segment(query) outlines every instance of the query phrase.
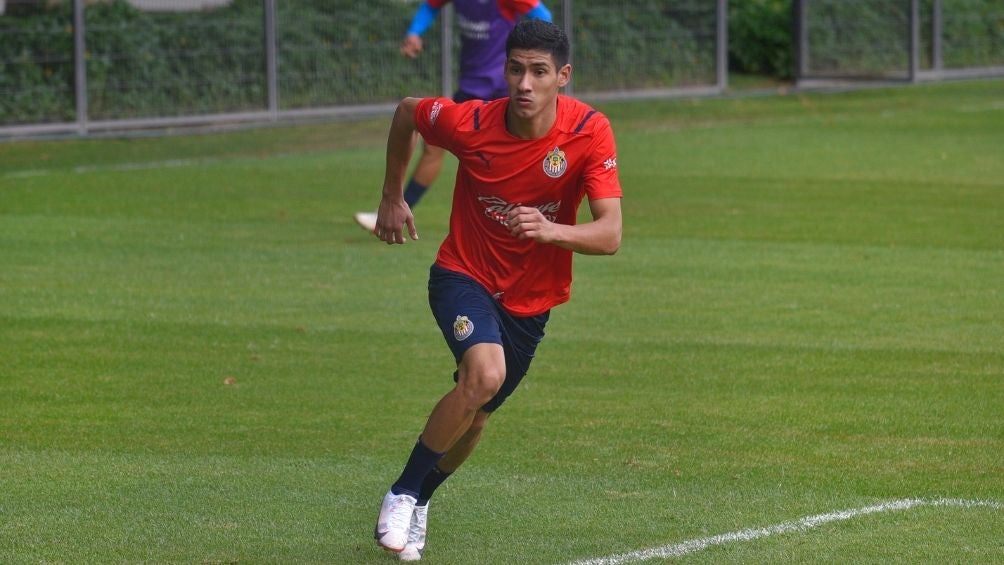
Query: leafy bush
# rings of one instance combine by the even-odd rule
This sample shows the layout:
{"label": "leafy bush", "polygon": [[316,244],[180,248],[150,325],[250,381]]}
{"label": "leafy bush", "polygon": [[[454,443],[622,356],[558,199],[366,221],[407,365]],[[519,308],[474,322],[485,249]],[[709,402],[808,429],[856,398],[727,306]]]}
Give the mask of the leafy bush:
{"label": "leafy bush", "polygon": [[746,73],[768,75],[784,79],[791,78],[793,74],[792,9],[792,0],[745,0],[729,2],[729,53],[730,69]]}
{"label": "leafy bush", "polygon": [[68,8],[37,13],[29,12],[22,17],[8,15],[0,17],[0,105],[0,123],[20,123],[68,120],[73,118],[75,104],[73,96],[74,79],[72,13]]}
{"label": "leafy bush", "polygon": [[576,4],[573,20],[576,78],[576,88],[580,91],[668,87],[684,84],[713,82],[715,77],[714,4],[705,1],[669,2],[654,0],[640,0],[628,3],[615,0],[595,0]]}
{"label": "leafy bush", "polygon": [[[88,118],[93,120],[265,110],[267,103],[262,0],[235,0],[225,8],[193,13],[149,13],[136,10],[123,0],[87,4],[86,21]],[[415,61],[398,54],[398,44],[417,3],[410,0],[370,0],[362,10],[357,0],[285,0],[277,3],[278,79],[280,108],[288,109],[390,102],[404,95],[438,94],[441,86],[439,23],[426,34],[426,52]],[[660,88],[715,81],[715,3],[708,0],[592,0],[575,4],[573,27],[576,92]],[[46,3],[0,17],[0,124],[70,121],[75,118],[72,2]],[[906,0],[814,0],[810,7],[810,32],[813,70],[880,70],[905,64]],[[733,0],[730,4],[730,64],[734,70],[786,78],[792,75],[791,0]],[[1004,65],[1004,7],[999,0],[944,0],[944,60],[947,67]],[[922,0],[923,29],[928,30],[931,0]],[[547,2],[560,23],[561,2]]]}
{"label": "leafy bush", "polygon": [[[905,72],[909,64],[908,38],[909,2],[903,0],[896,2],[885,0],[816,0],[810,4],[808,20],[810,44],[810,71],[816,73],[861,74],[887,74],[891,72]],[[943,57],[946,68],[954,68],[1004,65],[1004,4],[999,0],[943,0]],[[933,0],[920,0],[920,63],[922,68],[930,68],[932,35],[931,29]]]}
{"label": "leafy bush", "polygon": [[1004,3],[999,0],[942,0],[944,17],[943,26],[943,51],[944,65],[948,68],[991,66],[1004,66]]}

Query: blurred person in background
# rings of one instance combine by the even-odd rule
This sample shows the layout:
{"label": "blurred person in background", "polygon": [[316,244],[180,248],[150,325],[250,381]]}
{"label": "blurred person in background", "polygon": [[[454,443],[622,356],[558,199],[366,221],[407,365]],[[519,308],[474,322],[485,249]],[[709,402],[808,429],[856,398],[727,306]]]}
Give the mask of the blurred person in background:
{"label": "blurred person in background", "polygon": [[[505,63],[505,41],[518,20],[525,17],[551,22],[552,14],[540,0],[453,0],[461,35],[459,82],[458,89],[452,97],[456,103],[477,99],[488,101],[509,96],[502,71]],[[422,154],[405,189],[405,200],[412,209],[439,175],[444,157],[444,149],[423,143]],[[424,0],[417,10],[400,46],[400,53],[415,60],[423,50],[423,35],[432,25],[442,7],[452,0]],[[357,212],[354,219],[365,230],[371,232],[376,228],[377,212]]]}

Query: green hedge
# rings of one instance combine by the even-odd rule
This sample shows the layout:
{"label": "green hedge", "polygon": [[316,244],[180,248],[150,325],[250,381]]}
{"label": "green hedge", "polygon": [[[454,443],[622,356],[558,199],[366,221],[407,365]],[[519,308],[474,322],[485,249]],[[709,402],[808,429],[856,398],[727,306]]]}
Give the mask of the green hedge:
{"label": "green hedge", "polygon": [[10,15],[0,16],[0,123],[19,123],[68,120],[73,118],[75,104],[73,97],[73,48],[72,15],[68,8],[20,16]]}
{"label": "green hedge", "polygon": [[[258,110],[266,108],[262,0],[236,0],[225,8],[200,13],[158,14],[138,11],[122,0],[89,5],[86,11],[88,118],[103,119]],[[399,42],[417,2],[374,0],[361,11],[358,2],[347,0],[282,0],[277,8],[280,107],[284,109],[393,101],[406,94],[434,94],[441,90],[439,24],[426,34],[426,53],[415,61],[398,54]],[[673,2],[642,0],[626,4],[617,0],[593,0],[576,11],[577,88],[584,90],[630,89],[713,80],[713,6],[704,0]],[[64,2],[52,8],[0,19],[0,124],[74,119],[71,2]],[[560,17],[560,0],[548,3]]]}
{"label": "green hedge", "polygon": [[[815,0],[811,3],[808,18],[810,53],[810,72],[871,73],[883,74],[892,71],[905,71],[908,64],[908,39],[906,31],[909,19],[909,0]],[[943,58],[946,68],[960,68],[1004,65],[1004,3],[999,0],[942,0],[943,26]],[[921,68],[931,67],[931,26],[932,0],[920,0]]]}
{"label": "green hedge", "polygon": [[[262,110],[267,106],[262,0],[236,0],[225,8],[197,13],[153,13],[138,11],[122,0],[89,5],[85,13],[89,118],[101,119]],[[359,16],[358,3],[347,0],[284,0],[278,6],[279,77],[282,108],[374,102],[396,98],[407,92],[432,92],[438,89],[438,41],[428,41],[426,54],[415,62],[398,55],[397,45],[415,6],[399,0],[370,1],[371,11]],[[0,124],[74,120],[74,66],[71,3],[65,2],[50,9],[0,18]]]}
{"label": "green hedge", "polygon": [[[235,0],[225,8],[196,13],[161,14],[138,11],[122,0],[90,4],[86,10],[89,119],[102,119],[263,110],[267,104],[262,0]],[[397,44],[417,4],[412,0],[371,0],[363,10],[355,0],[283,0],[277,3],[280,107],[284,109],[387,102],[408,94],[434,94],[440,90],[438,24],[426,34],[426,53],[415,61],[400,56]],[[575,4],[574,33],[577,92],[674,86],[714,82],[714,2],[707,0],[592,0]],[[73,46],[71,1],[66,0],[51,7],[23,10],[0,17],[0,124],[70,121],[75,118]],[[813,64],[825,68],[881,69],[900,64],[904,52],[888,45],[889,37],[900,38],[908,0],[813,0],[810,22]],[[733,0],[730,4],[730,64],[733,70],[787,78],[791,75],[791,0]],[[1000,0],[943,0],[945,15],[945,62],[948,67],[1004,65],[1004,8]],[[560,23],[561,0],[547,2]],[[923,14],[929,13],[931,0],[923,0]],[[925,23],[925,42],[931,42]]]}
{"label": "green hedge", "polygon": [[[908,62],[907,27],[909,19],[909,0],[811,0],[808,10],[810,70],[814,72],[883,73],[894,70],[904,70]],[[790,78],[793,72],[792,0],[732,0],[729,7],[730,67],[736,71]],[[1004,65],[1004,3],[999,0],[942,0],[943,26],[943,61],[946,68],[960,68]],[[920,0],[921,64],[925,69],[931,66],[931,26],[932,0]]]}
{"label": "green hedge", "polygon": [[575,87],[577,92],[666,87],[697,83],[713,83],[715,79],[715,18],[714,3],[705,0],[668,2],[657,0],[639,0],[628,2],[613,0],[593,0],[574,4]]}
{"label": "green hedge", "polygon": [[791,78],[793,74],[792,9],[792,0],[743,0],[729,2],[729,63],[732,70],[752,74],[767,75],[783,79]]}

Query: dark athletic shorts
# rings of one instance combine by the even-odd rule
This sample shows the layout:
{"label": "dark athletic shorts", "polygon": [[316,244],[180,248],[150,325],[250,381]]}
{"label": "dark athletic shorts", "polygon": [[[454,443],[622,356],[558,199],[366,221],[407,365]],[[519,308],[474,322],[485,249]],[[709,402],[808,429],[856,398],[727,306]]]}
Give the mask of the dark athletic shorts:
{"label": "dark athletic shorts", "polygon": [[[533,317],[517,317],[506,312],[492,296],[479,283],[464,275],[443,268],[435,264],[430,268],[429,297],[430,306],[444,337],[458,364],[468,348],[477,343],[497,343],[503,346],[506,368],[506,378],[500,390],[482,409],[491,413],[500,406],[516,388],[526,374],[537,347],[544,335],[544,328],[549,317],[549,312]],[[454,371],[454,381],[458,380],[458,373]]]}

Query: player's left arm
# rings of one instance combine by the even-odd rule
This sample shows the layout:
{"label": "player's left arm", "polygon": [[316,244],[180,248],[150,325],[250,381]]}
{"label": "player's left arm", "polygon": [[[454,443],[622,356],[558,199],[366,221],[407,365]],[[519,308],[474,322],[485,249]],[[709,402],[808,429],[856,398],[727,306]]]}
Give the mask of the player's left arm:
{"label": "player's left arm", "polygon": [[593,221],[575,225],[568,225],[551,222],[536,208],[523,206],[514,208],[508,215],[508,224],[511,234],[518,239],[532,239],[541,243],[550,243],[578,253],[594,255],[611,255],[617,252],[621,244],[622,228],[621,199],[617,197],[590,199],[589,204]]}

